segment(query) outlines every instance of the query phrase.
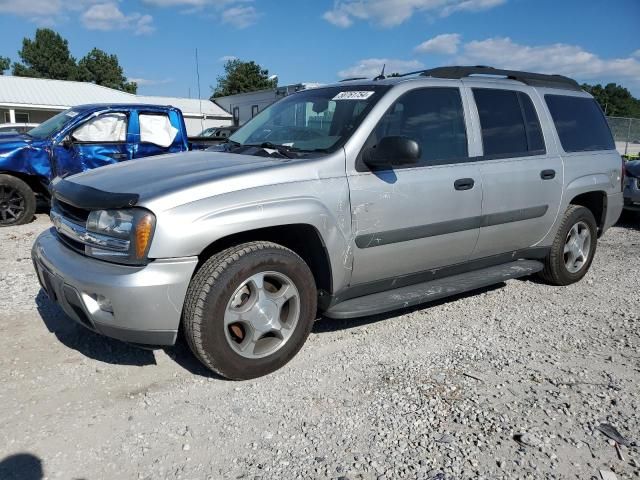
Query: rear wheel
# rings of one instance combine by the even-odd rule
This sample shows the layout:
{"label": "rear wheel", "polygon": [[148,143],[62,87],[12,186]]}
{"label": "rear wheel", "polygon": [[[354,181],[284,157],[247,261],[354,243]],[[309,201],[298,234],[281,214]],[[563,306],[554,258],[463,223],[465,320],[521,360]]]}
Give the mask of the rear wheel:
{"label": "rear wheel", "polygon": [[25,224],[32,220],[36,209],[36,198],[34,193],[27,183],[16,177],[4,174],[0,174],[0,227]]}
{"label": "rear wheel", "polygon": [[249,379],[268,374],[283,366],[299,351],[309,334],[316,314],[317,293],[313,276],[307,264],[294,252],[282,246],[268,242],[250,242],[227,249],[207,260],[193,278],[188,290],[183,317],[185,337],[192,350],[205,366],[223,376],[232,379]]}
{"label": "rear wheel", "polygon": [[597,227],[595,219],[591,211],[584,207],[576,205],[570,205],[565,214],[548,255],[545,260],[545,266],[541,275],[544,280],[554,285],[568,285],[578,281],[584,277],[589,269],[596,251],[597,239]]}

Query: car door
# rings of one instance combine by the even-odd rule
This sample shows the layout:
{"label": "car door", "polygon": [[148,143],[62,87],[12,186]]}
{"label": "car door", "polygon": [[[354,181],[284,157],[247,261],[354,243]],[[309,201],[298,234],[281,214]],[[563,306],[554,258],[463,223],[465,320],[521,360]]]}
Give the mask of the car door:
{"label": "car door", "polygon": [[78,126],[68,135],[67,140],[54,148],[56,175],[64,177],[87,170],[133,158],[131,144],[128,140],[127,130],[128,126],[128,112],[114,112],[110,111],[96,113]]}
{"label": "car door", "polygon": [[[395,285],[401,275],[411,284],[412,275],[431,269],[463,262],[469,258],[476,243],[479,231],[478,221],[481,213],[482,191],[481,177],[477,165],[469,161],[464,108],[459,88],[429,87],[410,90],[400,96],[384,114],[365,143],[353,169],[348,172],[352,213],[352,226],[354,235],[352,285],[380,281],[391,282],[385,288]],[[405,136],[417,141],[421,148],[421,157],[418,164],[372,171],[362,162],[362,153],[387,136]]]}
{"label": "car door", "polygon": [[140,111],[137,115],[137,120],[133,126],[137,140],[135,147],[134,159],[163,154],[180,152],[186,150],[180,128],[181,121],[177,111],[172,110],[168,112],[150,111]]}
{"label": "car door", "polygon": [[481,258],[535,246],[549,231],[557,216],[561,200],[563,180],[563,163],[552,144],[548,121],[542,122],[543,130],[540,119],[544,112],[540,105],[540,101],[533,89],[514,90],[472,87],[468,93],[475,103],[483,151],[478,163],[483,181],[482,223],[478,244],[471,258]]}

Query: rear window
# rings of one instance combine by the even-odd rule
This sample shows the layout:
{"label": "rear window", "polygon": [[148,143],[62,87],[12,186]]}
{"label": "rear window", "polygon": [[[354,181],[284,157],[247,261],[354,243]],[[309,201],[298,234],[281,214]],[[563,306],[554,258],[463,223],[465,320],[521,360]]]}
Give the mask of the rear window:
{"label": "rear window", "polygon": [[545,146],[539,121],[531,100],[525,93],[510,90],[488,89],[475,88],[473,92],[480,119],[484,156],[525,156],[545,153]]}
{"label": "rear window", "polygon": [[605,150],[615,149],[615,145],[609,128],[605,118],[600,108],[594,99],[590,98],[558,95],[545,95],[545,100],[551,114],[563,148],[565,152],[575,152]]}

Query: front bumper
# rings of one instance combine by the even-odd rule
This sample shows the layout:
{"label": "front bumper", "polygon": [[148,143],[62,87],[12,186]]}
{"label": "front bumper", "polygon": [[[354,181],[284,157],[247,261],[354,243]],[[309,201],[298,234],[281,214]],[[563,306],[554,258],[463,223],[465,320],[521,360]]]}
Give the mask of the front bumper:
{"label": "front bumper", "polygon": [[[197,264],[197,257],[154,261],[143,267],[118,265],[86,257],[71,250],[59,241],[53,228],[39,235],[32,249],[32,258],[42,286],[52,300],[59,304],[66,314],[78,323],[98,333],[127,342],[151,345],[173,345],[176,339],[184,300],[189,283]],[[110,308],[103,309],[106,300],[110,303]]]}
{"label": "front bumper", "polygon": [[633,177],[627,177],[625,182],[624,195],[624,208],[630,210],[640,211],[640,179]]}

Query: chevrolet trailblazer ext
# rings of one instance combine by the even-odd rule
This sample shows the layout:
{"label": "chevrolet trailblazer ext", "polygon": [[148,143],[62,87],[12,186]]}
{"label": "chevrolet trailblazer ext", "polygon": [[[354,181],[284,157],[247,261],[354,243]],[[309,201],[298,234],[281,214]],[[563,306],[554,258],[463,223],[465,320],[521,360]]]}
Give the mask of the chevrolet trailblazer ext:
{"label": "chevrolet trailblazer ext", "polygon": [[622,207],[622,163],[601,110],[591,96],[566,77],[474,67],[446,67],[385,79],[349,81],[293,94],[272,105],[231,136],[220,152],[192,152],[109,166],[54,182],[51,217],[55,227],[39,236],[31,252],[42,286],[73,320],[101,334],[137,344],[172,345],[181,329],[194,353],[210,369],[228,378],[245,379],[270,373],[288,362],[304,344],[318,312],[333,318],[352,318],[398,309],[535,273],[553,285],[568,285],[584,277],[595,255],[597,238],[618,220]]}

